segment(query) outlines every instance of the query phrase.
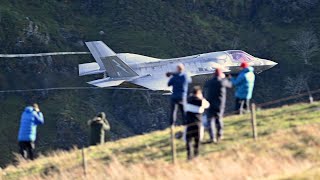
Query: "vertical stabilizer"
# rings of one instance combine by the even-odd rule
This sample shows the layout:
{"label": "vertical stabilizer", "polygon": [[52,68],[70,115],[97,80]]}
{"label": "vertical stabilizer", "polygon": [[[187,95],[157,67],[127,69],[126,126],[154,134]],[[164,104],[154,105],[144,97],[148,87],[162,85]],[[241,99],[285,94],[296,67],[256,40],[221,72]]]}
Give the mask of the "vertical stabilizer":
{"label": "vertical stabilizer", "polygon": [[100,67],[100,70],[105,70],[104,63],[103,65],[102,58],[104,58],[110,56],[116,56],[116,53],[111,49],[104,43],[101,41],[94,41],[90,42],[86,42],[86,45],[90,51],[96,61]]}

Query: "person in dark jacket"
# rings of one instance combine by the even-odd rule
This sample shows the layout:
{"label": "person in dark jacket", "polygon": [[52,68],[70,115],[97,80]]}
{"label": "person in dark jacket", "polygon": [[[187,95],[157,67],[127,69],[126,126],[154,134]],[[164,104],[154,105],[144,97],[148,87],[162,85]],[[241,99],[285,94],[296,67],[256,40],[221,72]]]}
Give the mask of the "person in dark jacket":
{"label": "person in dark jacket", "polygon": [[214,77],[205,83],[205,91],[206,99],[209,101],[210,105],[209,109],[207,111],[207,116],[209,128],[208,127],[210,138],[210,142],[215,142],[219,141],[223,139],[223,117],[225,109],[226,100],[227,88],[231,88],[232,87],[232,83],[227,79],[221,69],[217,68]]}
{"label": "person in dark jacket", "polygon": [[107,122],[106,116],[104,112],[99,112],[98,115],[91,120],[88,121],[88,125],[91,127],[90,132],[90,145],[94,145],[103,144],[105,141],[105,131],[110,130],[110,126],[108,120]]}
{"label": "person in dark jacket", "polygon": [[233,84],[236,88],[236,95],[235,93],[236,99],[236,110],[239,114],[243,114],[245,109],[248,111],[250,105],[250,101],[252,97],[254,87],[255,79],[254,68],[249,66],[250,65],[246,62],[242,62],[241,65],[242,70],[240,73],[237,77],[238,78],[232,78],[232,82]]}
{"label": "person in dark jacket", "polygon": [[191,153],[192,145],[192,141],[194,138],[194,143],[193,148],[194,152],[194,156],[198,156],[199,155],[200,135],[200,131],[202,120],[202,115],[206,109],[210,106],[209,102],[205,99],[203,97],[201,89],[199,86],[197,86],[193,88],[192,94],[188,97],[186,107],[185,106],[186,112],[186,142],[187,156],[188,160],[192,159],[192,151]]}
{"label": "person in dark jacket", "polygon": [[37,134],[37,126],[40,125],[44,124],[44,120],[43,115],[40,111],[39,105],[35,104],[32,106],[27,106],[22,114],[20,122],[19,134],[18,135],[19,147],[19,151],[23,158],[33,160],[34,156],[35,142]]}
{"label": "person in dark jacket", "polygon": [[170,100],[171,111],[170,116],[170,124],[173,125],[176,123],[177,114],[178,110],[179,109],[182,115],[182,121],[185,121],[185,117],[184,106],[183,106],[186,100],[188,88],[189,83],[191,83],[191,79],[184,71],[184,65],[180,63],[177,67],[177,72],[171,73],[173,72],[168,72],[166,75],[169,77],[171,77],[168,83],[168,86],[172,86],[173,88],[172,94]]}

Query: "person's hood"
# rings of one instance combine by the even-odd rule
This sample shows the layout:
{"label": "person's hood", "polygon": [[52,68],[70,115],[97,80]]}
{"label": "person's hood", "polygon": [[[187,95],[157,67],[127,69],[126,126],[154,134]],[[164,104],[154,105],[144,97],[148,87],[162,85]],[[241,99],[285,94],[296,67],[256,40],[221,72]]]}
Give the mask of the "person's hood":
{"label": "person's hood", "polygon": [[103,119],[99,117],[96,117],[92,120],[95,121],[102,121]]}
{"label": "person's hood", "polygon": [[101,112],[97,114],[97,117],[100,117],[102,119],[106,119],[106,114],[103,112]]}
{"label": "person's hood", "polygon": [[250,67],[244,69],[243,72],[253,72],[254,70],[254,68],[250,66]]}
{"label": "person's hood", "polygon": [[25,108],[25,112],[26,112],[30,113],[34,111],[34,108],[32,106],[28,106]]}

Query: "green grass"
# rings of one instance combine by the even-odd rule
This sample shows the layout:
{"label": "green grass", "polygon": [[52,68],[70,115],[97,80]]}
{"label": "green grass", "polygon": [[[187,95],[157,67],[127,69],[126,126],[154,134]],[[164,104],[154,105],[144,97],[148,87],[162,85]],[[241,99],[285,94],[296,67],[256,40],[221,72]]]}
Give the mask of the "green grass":
{"label": "green grass", "polygon": [[[115,158],[122,163],[129,164],[142,162],[146,160],[150,161],[157,160],[171,161],[169,138],[169,129],[166,130],[153,132],[149,134],[132,137],[113,142],[109,142],[102,146],[90,147],[86,149],[87,159],[89,162],[94,161],[102,161],[106,163],[110,162]],[[259,136],[260,140],[287,129],[291,130],[295,133],[295,128],[305,125],[312,124],[318,124],[320,115],[320,102],[312,104],[299,104],[275,109],[261,110],[257,111],[257,119]],[[201,149],[201,156],[207,156],[213,153],[220,153],[225,151],[229,151],[236,146],[244,146],[243,150],[247,149],[253,149],[262,150],[264,145],[273,146],[279,148],[271,142],[266,141],[266,144],[258,144],[252,143],[250,119],[249,115],[231,116],[225,119],[225,140],[221,143],[217,145],[203,145]],[[14,179],[29,175],[43,174],[49,168],[53,166],[61,170],[71,169],[80,165],[82,160],[81,153],[77,150],[72,150],[70,153],[66,152],[61,152],[48,157],[42,157],[33,162],[27,163],[23,163],[17,168],[9,167],[5,170],[7,179]],[[281,145],[281,152],[292,154],[293,157],[303,159],[310,158],[310,154],[305,146],[315,141],[313,136],[301,136],[298,142],[291,143],[290,137],[287,137],[289,142]],[[176,145],[177,147],[177,156],[180,161],[186,158],[184,141],[178,140]],[[183,128],[178,126],[177,131]],[[304,135],[300,132],[296,134]],[[313,157],[314,160],[320,159]]]}

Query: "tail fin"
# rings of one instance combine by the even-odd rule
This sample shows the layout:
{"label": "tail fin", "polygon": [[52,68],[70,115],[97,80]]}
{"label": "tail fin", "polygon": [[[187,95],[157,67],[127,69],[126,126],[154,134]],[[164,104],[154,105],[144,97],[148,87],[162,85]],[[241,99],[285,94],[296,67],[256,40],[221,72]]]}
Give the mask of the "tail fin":
{"label": "tail fin", "polygon": [[90,51],[96,61],[100,67],[101,70],[105,70],[104,63],[103,65],[102,58],[109,56],[114,56],[117,54],[112,50],[105,44],[101,41],[93,41],[91,42],[86,42],[86,45]]}
{"label": "tail fin", "polygon": [[86,44],[96,61],[100,67],[100,70],[105,70],[105,71],[110,78],[119,78],[134,77],[139,75],[134,71],[124,62],[117,56],[115,52],[111,50],[108,46],[101,41],[95,41],[91,42],[86,42]]}

